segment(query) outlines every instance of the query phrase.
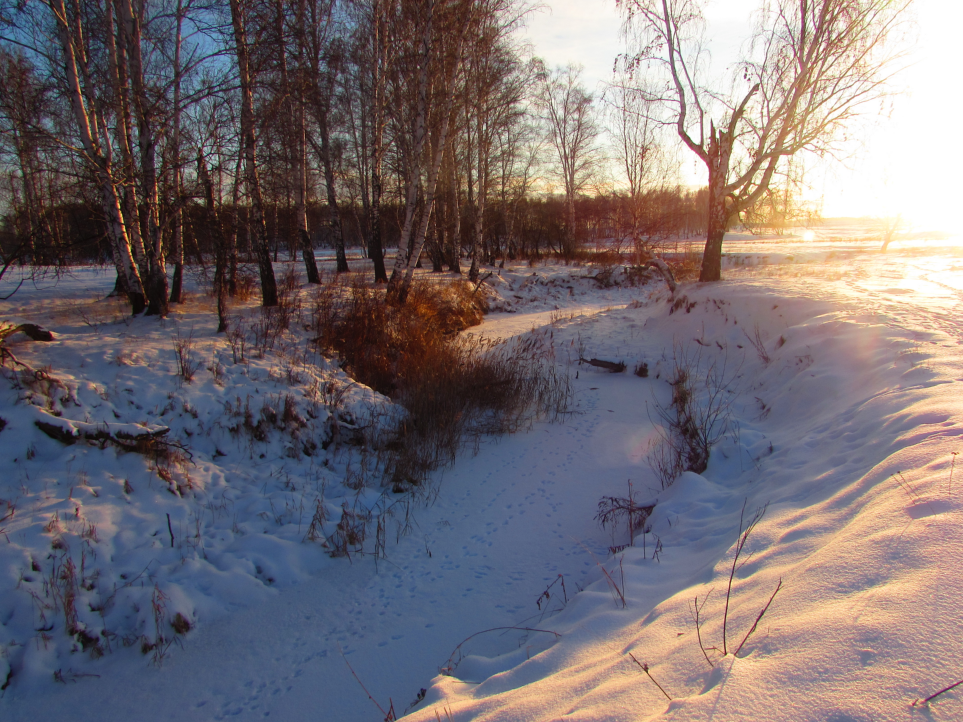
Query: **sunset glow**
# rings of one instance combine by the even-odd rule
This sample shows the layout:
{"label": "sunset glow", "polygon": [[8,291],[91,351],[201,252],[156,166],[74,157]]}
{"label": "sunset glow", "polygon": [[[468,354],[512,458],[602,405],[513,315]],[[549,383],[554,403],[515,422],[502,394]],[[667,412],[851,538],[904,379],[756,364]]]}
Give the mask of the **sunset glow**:
{"label": "sunset glow", "polygon": [[[947,125],[963,115],[963,100],[947,88],[956,81],[951,70],[959,65],[955,34],[963,24],[963,3],[919,0],[914,4],[916,41],[912,45],[903,69],[892,82],[897,93],[855,129],[839,158],[808,162],[805,198],[821,209],[822,217],[901,217],[910,228],[951,231],[957,220],[950,215],[958,204],[955,168],[963,164],[961,144],[943,139]],[[621,19],[613,2],[582,3],[575,0],[554,0],[544,4],[549,10],[533,12],[526,33],[534,52],[551,64],[582,63],[589,86],[609,81],[615,56],[625,49],[619,33]],[[747,37],[747,19],[758,6],[757,0],[717,0],[707,5],[707,35],[712,52],[713,68],[724,69],[737,59],[741,42]],[[705,182],[704,167],[683,153],[681,171],[683,182],[697,187]]]}

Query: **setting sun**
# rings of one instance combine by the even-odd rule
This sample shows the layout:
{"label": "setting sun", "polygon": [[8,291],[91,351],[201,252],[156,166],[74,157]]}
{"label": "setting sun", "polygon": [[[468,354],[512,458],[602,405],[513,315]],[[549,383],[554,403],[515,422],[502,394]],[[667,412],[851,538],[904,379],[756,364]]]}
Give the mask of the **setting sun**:
{"label": "setting sun", "polygon": [[[917,0],[912,7],[913,23],[908,32],[908,52],[892,82],[894,93],[853,131],[837,156],[823,160],[807,158],[804,197],[826,217],[902,217],[910,227],[922,230],[952,231],[959,223],[954,210],[959,201],[955,169],[963,166],[963,145],[937,138],[950,120],[963,117],[963,102],[958,93],[948,92],[952,69],[959,66],[957,32],[963,25],[963,3],[934,0]],[[622,46],[620,30],[622,19],[613,3],[586,3],[575,0],[552,0],[531,16],[526,32],[535,53],[556,64],[575,62],[584,64],[586,77],[602,94],[606,83],[612,81],[613,45]],[[736,63],[747,28],[746,21],[759,6],[758,0],[718,0],[707,5],[707,36],[714,66],[729,70]],[[694,186],[706,183],[703,167],[686,157],[679,168],[683,181]]]}

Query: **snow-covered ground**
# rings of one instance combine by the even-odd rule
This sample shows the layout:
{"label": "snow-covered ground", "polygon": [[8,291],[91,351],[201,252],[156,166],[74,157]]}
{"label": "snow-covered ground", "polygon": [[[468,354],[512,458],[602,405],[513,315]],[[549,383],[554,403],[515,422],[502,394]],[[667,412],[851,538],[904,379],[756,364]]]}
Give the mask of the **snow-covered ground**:
{"label": "snow-covered ground", "polygon": [[[963,249],[956,240],[896,242],[884,256],[875,241],[832,238],[823,249],[789,239],[732,238],[724,283],[682,285],[672,299],[662,285],[600,287],[583,267],[517,265],[488,280],[501,299],[477,332],[496,337],[539,332],[574,382],[575,406],[562,420],[484,443],[437,477],[431,505],[406,509],[371,483],[359,490],[358,453],[337,440],[370,423],[391,424],[395,407],[311,354],[304,333],[290,333],[262,358],[249,346],[243,364],[215,331],[209,299],[197,295],[167,320],[124,320],[121,307],[99,300],[113,279],[92,269],[45,288],[24,288],[2,307],[3,317],[27,318],[56,332],[53,344],[10,339],[15,357],[46,374],[5,384],[0,403],[0,518],[0,671],[14,670],[0,703],[2,719],[382,719],[359,680],[382,708],[400,713],[426,689],[425,697],[408,711],[412,720],[703,720],[952,720],[963,716],[959,687],[921,708],[910,704],[963,678],[956,652],[963,623],[963,587],[955,560],[962,541],[963,468],[954,470],[961,443]],[[685,356],[696,380],[711,376],[730,425],[703,474],[687,473],[663,490],[648,461],[677,359]],[[161,424],[192,458],[157,459],[83,441],[67,446],[41,433],[34,422],[59,413],[57,424]],[[325,545],[346,508],[385,510],[390,504],[387,557],[331,558]],[[625,497],[630,489],[638,505],[656,504],[646,531],[629,548],[626,529],[600,529],[595,519],[602,496]],[[199,367],[191,384],[178,375],[174,346],[191,337]],[[746,542],[724,609],[740,521],[766,510]],[[63,595],[70,572],[75,580],[76,627],[90,635],[66,636]],[[578,363],[579,356],[627,363],[622,375]],[[159,635],[175,640],[157,667],[151,646]],[[737,655],[736,650],[781,580],[779,592]],[[171,625],[179,613],[191,629],[177,635]],[[253,335],[256,310],[240,308]],[[308,533],[318,507],[327,519]],[[647,379],[631,372],[648,363]]]}

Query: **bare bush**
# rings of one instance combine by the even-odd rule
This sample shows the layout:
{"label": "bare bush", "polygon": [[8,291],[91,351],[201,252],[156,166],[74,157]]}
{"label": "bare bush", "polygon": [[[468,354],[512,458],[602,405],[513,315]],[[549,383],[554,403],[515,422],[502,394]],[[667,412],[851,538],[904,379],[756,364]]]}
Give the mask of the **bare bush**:
{"label": "bare bush", "polygon": [[[614,529],[624,522],[629,536],[628,546],[634,546],[635,537],[638,532],[647,533],[651,529],[645,526],[655,507],[655,503],[649,504],[639,504],[635,501],[632,483],[628,481],[628,497],[619,497],[605,496],[600,499],[596,519],[604,530],[612,526],[614,536]],[[611,551],[616,553],[626,547],[618,547],[612,546]]]}
{"label": "bare bush", "polygon": [[253,299],[259,288],[258,277],[249,266],[239,266],[237,270],[235,282],[235,298],[241,302],[246,302]]}
{"label": "bare bush", "polygon": [[179,331],[172,339],[178,370],[178,375],[182,377],[185,383],[191,383],[202,362],[195,352],[195,342],[192,328],[189,334],[185,337],[181,336]]}
{"label": "bare bush", "polygon": [[757,323],[754,327],[754,334],[750,335],[747,331],[743,330],[743,332],[747,339],[753,347],[763,364],[767,365],[771,362],[771,358],[766,349],[765,343],[761,337],[761,332]]}
{"label": "bare bush", "polygon": [[[747,523],[745,519],[746,502],[744,502],[740,515],[739,530],[727,583],[721,636],[722,646],[706,647],[702,635],[702,612],[712,590],[708,592],[702,601],[696,596],[691,608],[697,633],[697,639],[703,655],[710,667],[715,665],[707,652],[712,651],[724,656],[728,654],[728,640],[727,631],[733,582],[736,572],[741,566],[739,560],[752,533],[766,512],[769,503],[756,509]],[[737,657],[746,643],[756,630],[760,621],[768,610],[782,586],[782,579],[780,576],[777,586],[732,654]]]}
{"label": "bare bush", "polygon": [[371,516],[363,510],[350,510],[346,504],[342,506],[342,516],[338,523],[335,531],[327,540],[331,549],[330,553],[332,557],[344,556],[350,558],[350,554],[354,551],[360,551],[367,535],[367,526]]}
{"label": "bare bush", "polygon": [[683,470],[702,474],[707,467],[711,448],[731,431],[731,383],[734,375],[727,372],[727,359],[704,361],[700,350],[693,351],[677,346],[673,350],[671,385],[672,397],[668,407],[656,402],[656,411],[662,423],[659,427],[660,438],[650,451],[648,461],[664,488],[669,487]]}
{"label": "bare bush", "polygon": [[386,478],[398,489],[419,485],[431,470],[451,464],[466,441],[477,440],[480,436],[513,433],[537,417],[546,416],[554,418],[566,409],[571,393],[568,375],[559,373],[544,343],[536,337],[509,342],[491,341],[470,337],[450,340],[439,348],[432,361],[412,371],[396,396],[410,414],[401,427],[386,466]]}
{"label": "bare bush", "polygon": [[227,337],[232,350],[232,355],[234,364],[245,363],[246,335],[243,319],[238,317],[231,322],[227,333]]}
{"label": "bare bush", "polygon": [[342,295],[320,291],[314,297],[314,321],[320,348],[338,353],[343,366],[355,379],[399,401],[409,411],[406,420],[397,428],[394,440],[377,442],[382,451],[385,481],[400,492],[420,485],[430,471],[453,462],[465,442],[485,434],[511,433],[537,415],[555,415],[565,408],[571,393],[567,376],[556,371],[551,345],[538,335],[507,343],[457,335],[461,330],[482,320],[485,299],[474,292],[470,284],[454,284],[443,287],[414,283],[404,307],[387,304],[383,294],[356,284]]}

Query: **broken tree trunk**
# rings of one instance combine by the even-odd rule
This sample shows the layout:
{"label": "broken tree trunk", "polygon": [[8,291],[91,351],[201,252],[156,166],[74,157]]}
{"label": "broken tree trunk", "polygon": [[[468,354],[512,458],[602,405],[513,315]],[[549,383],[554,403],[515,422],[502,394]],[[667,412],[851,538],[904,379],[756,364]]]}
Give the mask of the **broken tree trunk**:
{"label": "broken tree trunk", "polygon": [[580,358],[580,362],[583,363],[608,370],[613,373],[623,373],[627,368],[624,362],[612,362],[593,358],[589,359]]}

